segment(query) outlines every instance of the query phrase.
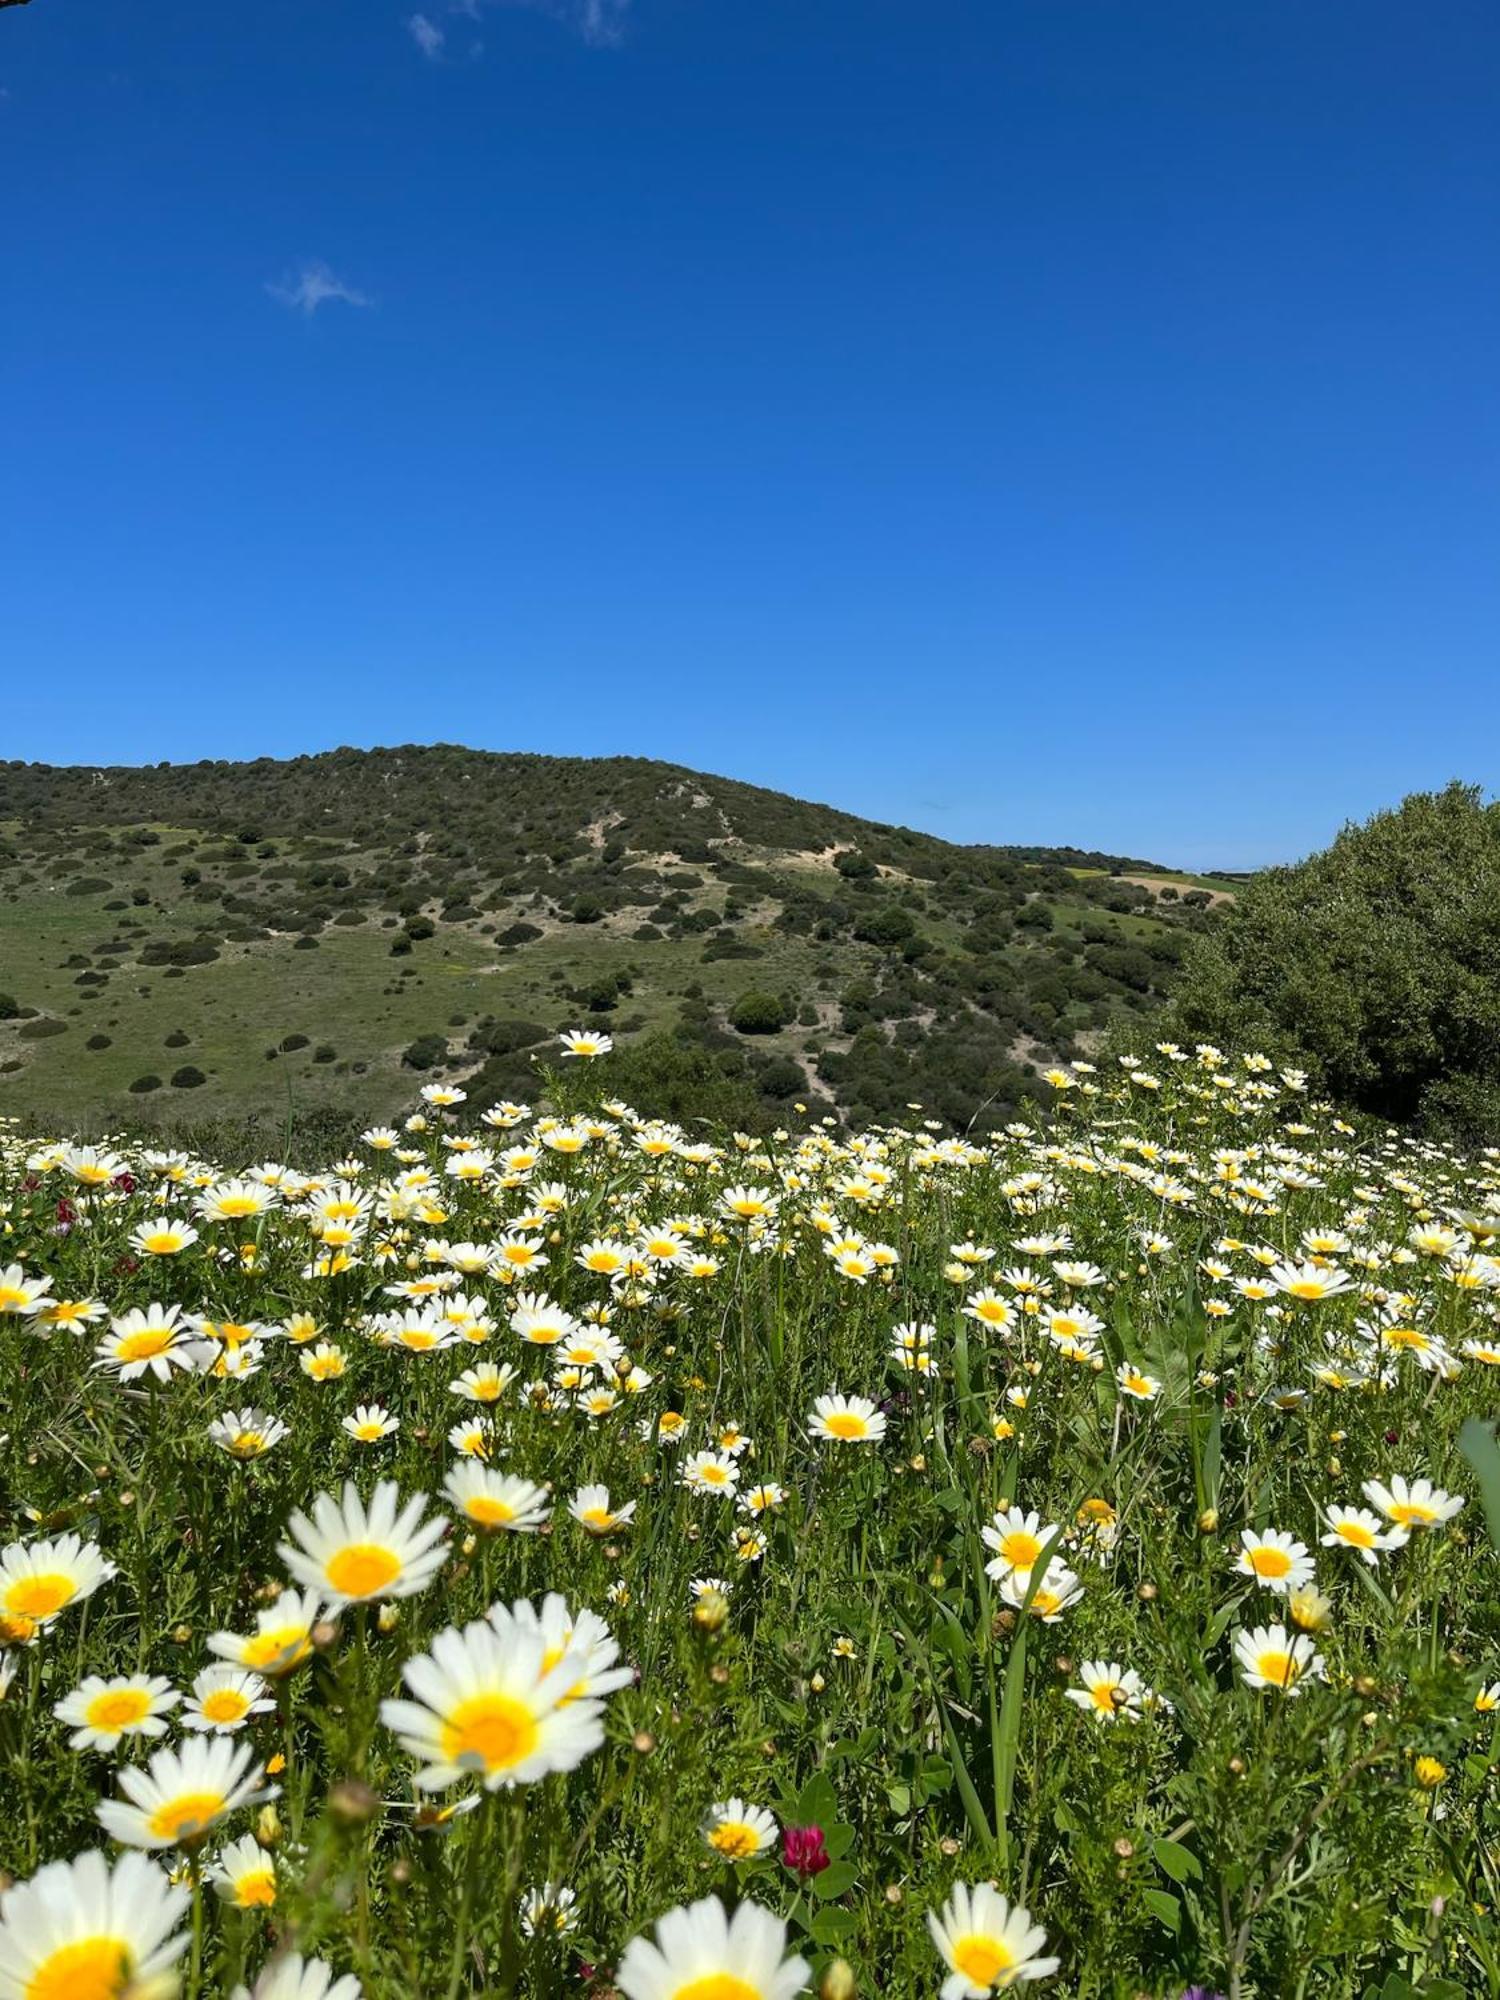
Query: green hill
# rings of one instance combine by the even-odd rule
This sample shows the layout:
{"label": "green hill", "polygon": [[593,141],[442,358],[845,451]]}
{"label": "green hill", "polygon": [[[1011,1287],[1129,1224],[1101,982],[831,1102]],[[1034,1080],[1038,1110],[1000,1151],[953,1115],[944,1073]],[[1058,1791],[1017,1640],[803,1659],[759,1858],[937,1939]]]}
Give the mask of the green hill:
{"label": "green hill", "polygon": [[1085,1049],[1117,1015],[1152,1008],[1170,985],[1186,938],[1230,887],[1126,858],[1070,849],[965,846],[648,759],[553,759],[440,746],[330,753],[291,760],[99,769],[0,764],[0,1108],[80,1126],[254,1115],[262,1124],[325,1113],[361,1123],[408,1100],[415,1069],[498,1095],[535,1093],[535,1064],[558,1030],[584,1020],[616,1037],[622,1082],[649,1082],[655,1102],[762,1123],[793,1097],[876,1119],[916,1101],[945,1125],[992,1124],[1029,1093],[1039,1066]]}

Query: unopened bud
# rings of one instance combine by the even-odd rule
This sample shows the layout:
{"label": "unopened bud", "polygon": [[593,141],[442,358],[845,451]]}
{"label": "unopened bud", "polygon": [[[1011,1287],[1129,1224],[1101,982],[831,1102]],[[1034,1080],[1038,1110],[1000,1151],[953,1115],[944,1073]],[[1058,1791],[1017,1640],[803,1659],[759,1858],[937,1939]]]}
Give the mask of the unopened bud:
{"label": "unopened bud", "polygon": [[328,1795],[328,1806],[333,1815],[350,1826],[368,1822],[379,1810],[380,1800],[375,1791],[359,1779],[346,1779],[333,1786]]}
{"label": "unopened bud", "polygon": [[847,1961],[841,1958],[835,1958],[825,1971],[818,1987],[818,2000],[855,2000],[857,1986],[854,1973]]}

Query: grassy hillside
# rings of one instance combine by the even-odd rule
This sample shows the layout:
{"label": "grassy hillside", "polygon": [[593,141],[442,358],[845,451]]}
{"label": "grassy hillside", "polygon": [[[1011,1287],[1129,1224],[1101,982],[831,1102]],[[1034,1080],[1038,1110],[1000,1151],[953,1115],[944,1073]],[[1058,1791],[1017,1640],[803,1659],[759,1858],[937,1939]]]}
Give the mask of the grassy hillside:
{"label": "grassy hillside", "polygon": [[1028,1092],[1039,1066],[1083,1050],[1116,1015],[1152,1007],[1170,984],[1188,929],[1207,922],[1226,884],[1170,873],[1144,860],[1064,849],[962,847],[757,788],[642,759],[548,759],[434,746],[257,762],[99,769],[0,764],[0,1102],[95,1128],[128,1112],[167,1123],[228,1114],[274,1120],[332,1108],[355,1119],[387,1113],[408,1097],[414,1075],[471,1077],[497,1096],[534,1088],[534,1055],[557,1030],[582,1018],[616,1036],[627,1071],[743,1121],[816,1096],[858,1117],[885,1116],[916,1100],[944,1123],[994,1122]]}

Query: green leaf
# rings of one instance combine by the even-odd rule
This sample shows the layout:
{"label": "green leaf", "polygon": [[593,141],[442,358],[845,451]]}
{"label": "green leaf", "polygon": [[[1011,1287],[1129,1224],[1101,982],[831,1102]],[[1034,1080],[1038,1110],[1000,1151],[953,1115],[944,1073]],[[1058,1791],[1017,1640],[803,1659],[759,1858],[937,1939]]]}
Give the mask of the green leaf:
{"label": "green leaf", "polygon": [[798,1798],[795,1809],[796,1822],[800,1824],[816,1824],[827,1828],[838,1816],[838,1801],[832,1782],[825,1772],[818,1772],[807,1782]]}
{"label": "green leaf", "polygon": [[858,1871],[854,1863],[846,1859],[835,1862],[813,1878],[811,1884],[814,1895],[821,1901],[832,1901],[847,1892],[856,1883]]}
{"label": "green leaf", "polygon": [[824,1825],[825,1848],[831,1859],[837,1861],[848,1852],[855,1839],[855,1828],[847,1823],[836,1822]]}
{"label": "green leaf", "polygon": [[1202,1878],[1202,1868],[1197,1858],[1188,1848],[1173,1840],[1161,1836],[1153,1842],[1152,1851],[1157,1863],[1170,1878],[1180,1884]]}
{"label": "green leaf", "polygon": [[852,1912],[826,1908],[818,1911],[812,1918],[808,1927],[809,1933],[817,1943],[831,1947],[837,1947],[857,1929],[857,1919]]}
{"label": "green leaf", "polygon": [[1147,1908],[1164,1926],[1175,1934],[1179,1931],[1181,1923],[1181,1904],[1177,1897],[1167,1892],[1153,1889],[1142,1890],[1142,1898]]}
{"label": "green leaf", "polygon": [[1463,1423],[1458,1436],[1459,1450],[1471,1466],[1477,1479],[1492,1544],[1500,1550],[1500,1449],[1493,1426],[1471,1416]]}

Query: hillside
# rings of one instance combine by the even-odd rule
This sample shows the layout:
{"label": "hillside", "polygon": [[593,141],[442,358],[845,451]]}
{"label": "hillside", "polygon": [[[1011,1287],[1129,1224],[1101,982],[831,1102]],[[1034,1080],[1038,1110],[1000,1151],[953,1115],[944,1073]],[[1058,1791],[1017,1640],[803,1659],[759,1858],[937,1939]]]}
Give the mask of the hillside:
{"label": "hillside", "polygon": [[332,1110],[351,1120],[389,1114],[409,1096],[414,1073],[467,1078],[496,1096],[534,1089],[534,1060],[557,1030],[583,1019],[617,1038],[626,1073],[675,1087],[678,1115],[702,1106],[744,1120],[814,1095],[860,1118],[880,1117],[915,1101],[946,1124],[993,1123],[1028,1093],[1038,1067],[1083,1049],[1118,1014],[1151,1008],[1169,986],[1188,931],[1207,922],[1229,885],[1160,870],[1148,861],[1068,849],[965,846],[648,759],[553,759],[434,746],[249,762],[99,769],[0,764],[0,1106],[80,1124],[258,1114],[264,1122]]}

